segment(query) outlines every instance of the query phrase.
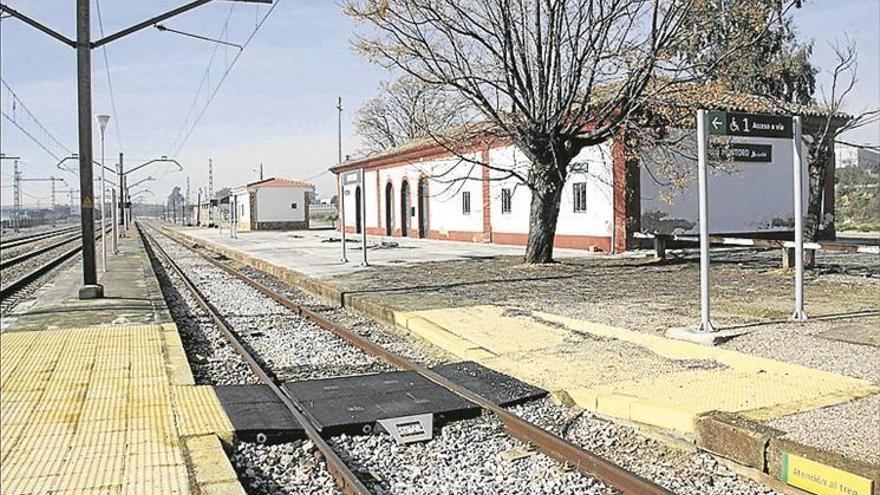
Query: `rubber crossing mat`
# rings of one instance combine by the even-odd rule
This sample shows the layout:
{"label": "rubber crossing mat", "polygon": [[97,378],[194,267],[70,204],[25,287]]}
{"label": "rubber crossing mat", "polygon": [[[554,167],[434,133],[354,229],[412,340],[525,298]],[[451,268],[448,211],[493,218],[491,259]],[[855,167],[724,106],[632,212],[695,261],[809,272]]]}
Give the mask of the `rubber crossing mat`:
{"label": "rubber crossing mat", "polygon": [[[481,413],[478,407],[413,372],[402,371],[285,383],[284,388],[304,405],[307,414],[316,420],[323,433],[330,435],[341,433],[358,434],[369,432],[377,420],[419,414],[432,413],[437,423],[477,416]],[[217,395],[240,439],[250,441],[256,439],[258,434],[266,435],[266,441],[284,441],[303,435],[299,425],[267,386],[258,385],[215,386]],[[432,367],[435,372],[499,405],[510,405],[545,396],[547,392],[473,362],[468,361]]]}

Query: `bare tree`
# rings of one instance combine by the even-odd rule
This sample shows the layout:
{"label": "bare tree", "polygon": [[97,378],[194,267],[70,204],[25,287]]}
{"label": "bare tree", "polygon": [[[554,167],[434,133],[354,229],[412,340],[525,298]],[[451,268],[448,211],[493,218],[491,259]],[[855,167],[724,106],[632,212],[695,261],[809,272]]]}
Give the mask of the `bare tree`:
{"label": "bare tree", "polygon": [[390,83],[384,82],[379,86],[380,94],[369,100],[360,108],[356,122],[357,134],[363,139],[366,154],[376,153],[406,144],[416,139],[425,138],[464,123],[468,115],[466,102],[455,94],[427,84],[411,76],[405,75]]}
{"label": "bare tree", "polygon": [[[673,54],[681,53],[693,33],[687,28],[687,13],[696,0],[351,0],[345,11],[370,27],[356,42],[361,52],[385,66],[396,68],[429,85],[450,89],[468,100],[492,130],[492,136],[515,145],[530,161],[526,170],[508,170],[531,190],[530,226],[525,261],[531,263],[551,262],[562,191],[575,156],[585,147],[599,144],[613,137],[650,100],[651,94],[697,73],[709,73],[709,66],[690,71],[686,60]],[[749,40],[729,40],[728,52],[712,57],[714,65],[747,44]],[[472,148],[474,140],[465,140]]]}
{"label": "bare tree", "polygon": [[857,128],[877,123],[880,119],[880,108],[869,109],[854,115],[844,115],[844,109],[848,98],[857,82],[857,52],[854,40],[849,40],[844,44],[834,44],[834,49],[836,61],[827,90],[821,89],[819,105],[826,111],[821,121],[805,130],[805,139],[808,145],[808,161],[809,193],[805,226],[805,236],[812,241],[824,230],[833,230],[834,217],[822,214],[823,199],[828,175],[828,164],[834,154],[835,144],[839,143],[853,146],[877,149],[877,142],[871,145],[847,142],[841,139],[842,135]]}

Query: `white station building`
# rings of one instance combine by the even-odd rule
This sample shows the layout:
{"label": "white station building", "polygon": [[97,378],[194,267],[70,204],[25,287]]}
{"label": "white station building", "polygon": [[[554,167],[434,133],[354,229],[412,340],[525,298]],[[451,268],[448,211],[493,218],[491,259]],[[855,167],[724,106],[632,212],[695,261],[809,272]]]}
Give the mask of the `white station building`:
{"label": "white station building", "polygon": [[240,231],[257,230],[300,230],[309,228],[309,204],[314,193],[314,186],[306,182],[283,178],[270,178],[231,189],[230,208],[235,211],[234,217]]}
{"label": "white station building", "polygon": [[[526,170],[529,163],[522,152],[508,144],[453,155],[433,140],[421,140],[383,153],[345,162],[331,168],[344,201],[346,232],[362,231],[361,194],[365,195],[367,235],[526,245],[529,228],[530,189],[501,170]],[[554,246],[617,253],[633,247],[638,241],[636,233],[673,234],[697,234],[697,216],[696,161],[677,157],[674,164],[682,181],[676,186],[666,184],[656,168],[662,159],[625,148],[622,134],[605,143],[584,149],[576,158],[562,196]],[[710,229],[713,234],[774,237],[789,235],[793,229],[793,147],[791,139],[767,138],[756,141],[773,147],[769,162],[733,162],[710,172]],[[764,98],[725,93],[725,98],[704,107],[730,111],[771,113]],[[834,213],[834,156],[830,156],[824,202],[825,214]],[[820,115],[817,108],[799,107],[800,113],[805,116],[805,130],[812,118]],[[343,185],[343,177],[356,178],[363,170],[364,185],[350,181]],[[807,176],[804,164],[804,194],[806,198]],[[695,146],[695,131],[688,131]]]}

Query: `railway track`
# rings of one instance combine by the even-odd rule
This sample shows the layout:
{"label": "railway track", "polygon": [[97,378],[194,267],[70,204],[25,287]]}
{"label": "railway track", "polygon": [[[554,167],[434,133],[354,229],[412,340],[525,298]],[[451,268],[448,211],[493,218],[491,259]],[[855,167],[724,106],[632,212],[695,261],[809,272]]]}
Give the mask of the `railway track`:
{"label": "railway track", "polygon": [[[482,396],[397,353],[392,352],[373,341],[291,300],[270,287],[223,264],[163,234],[157,234],[184,248],[194,255],[283,307],[338,337],[366,354],[379,358],[396,369],[414,372],[446,390],[478,406],[503,424],[505,432],[511,437],[533,447],[548,457],[591,477],[595,477],[614,490],[627,494],[670,494],[668,490],[619,466],[585,450],[548,431],[543,429],[496,405]],[[309,439],[318,448],[338,486],[344,493],[357,494],[372,493],[327,442],[297,399],[283,389],[273,370],[267,368],[262,358],[254,355],[249,346],[244,344],[220,313],[172,257],[167,254],[153,235],[153,229],[138,225],[148,251],[171,268],[193,296],[200,307],[263,383],[267,384],[303,426]]]}
{"label": "railway track", "polygon": [[16,237],[0,243],[0,251],[29,244],[34,242],[53,237],[66,234],[77,232],[80,230],[80,226],[73,226],[46,232],[43,232],[29,235]]}
{"label": "railway track", "polygon": [[[2,270],[2,287],[0,287],[0,313],[5,314],[23,298],[30,294],[45,282],[46,278],[58,268],[79,254],[82,249],[81,235],[74,235],[38,248],[28,251],[9,259],[0,262],[0,270]],[[38,239],[33,238],[28,241],[32,243],[60,235],[56,233],[51,236]],[[96,240],[102,238],[100,233],[95,236]]]}

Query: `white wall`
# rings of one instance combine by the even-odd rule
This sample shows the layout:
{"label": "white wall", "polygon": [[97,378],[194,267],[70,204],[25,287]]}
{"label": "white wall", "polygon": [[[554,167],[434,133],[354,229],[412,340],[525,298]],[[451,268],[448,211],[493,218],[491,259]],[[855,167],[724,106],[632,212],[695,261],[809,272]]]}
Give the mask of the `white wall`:
{"label": "white wall", "polygon": [[[452,230],[482,232],[482,204],[481,167],[462,163],[458,159],[444,158],[403,164],[399,166],[366,171],[365,179],[367,226],[373,228],[381,227],[383,235],[386,229],[385,222],[386,203],[385,192],[386,185],[390,181],[393,188],[392,202],[393,228],[400,229],[403,224],[401,217],[401,189],[405,178],[409,185],[409,205],[417,208],[414,216],[410,207],[410,230],[418,230],[418,183],[421,176],[428,177],[429,206],[428,211],[428,228],[443,233]],[[344,189],[345,224],[350,227],[356,226],[355,214],[356,210],[354,202],[356,185],[346,185]],[[465,216],[462,211],[462,191],[469,191],[471,195],[471,212]]]}
{"label": "white wall", "polygon": [[[772,163],[728,163],[714,169],[711,164],[708,184],[710,233],[749,233],[767,231],[791,231],[793,227],[793,148],[791,139],[752,138],[751,143],[772,145]],[[667,161],[657,158],[656,152],[645,156],[649,169],[642,165],[641,170],[641,227],[643,231],[652,232],[688,234],[698,234],[697,162],[679,158],[674,165],[675,169],[691,174],[683,188],[659,185],[657,180],[663,180],[664,174],[657,170]],[[804,163],[804,197],[806,201],[808,184],[806,167]],[[689,132],[690,139],[696,142],[695,132]]]}
{"label": "white wall", "polygon": [[246,190],[241,192],[233,192],[233,198],[235,202],[237,223],[240,228],[242,227],[249,226],[250,218],[250,199],[249,194]]}
{"label": "white wall", "polygon": [[[305,193],[311,189],[297,187],[261,187],[256,189],[257,213],[257,222],[304,221],[306,212]],[[291,207],[292,203],[296,203],[296,210]]]}
{"label": "white wall", "polygon": [[[613,164],[610,152],[611,148],[610,143],[583,149],[575,158],[573,171],[567,179],[561,201],[559,218],[557,226],[557,235],[568,235],[610,236],[612,232],[613,210]],[[492,232],[524,234],[528,234],[531,191],[516,178],[501,179],[506,173],[493,170],[491,176],[493,180],[490,185]],[[514,146],[490,150],[490,160],[493,166],[519,171],[521,175],[526,176],[529,163],[524,154]],[[573,195],[573,184],[579,182],[587,182],[587,206],[585,212],[574,212]],[[502,213],[501,191],[506,188],[513,191],[511,213]]]}

